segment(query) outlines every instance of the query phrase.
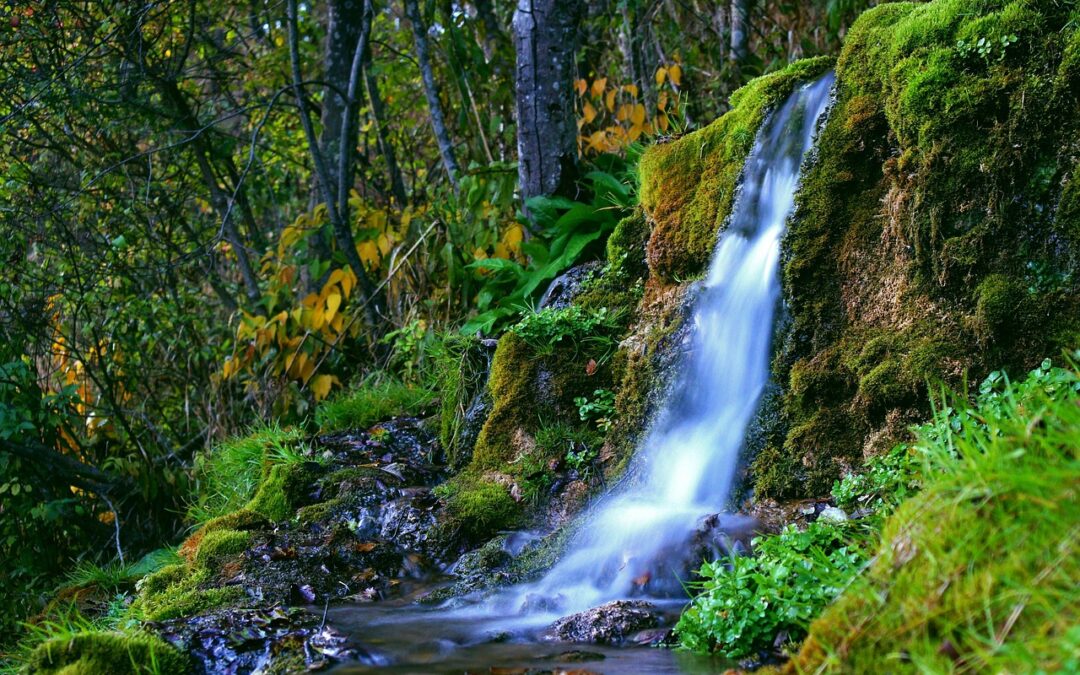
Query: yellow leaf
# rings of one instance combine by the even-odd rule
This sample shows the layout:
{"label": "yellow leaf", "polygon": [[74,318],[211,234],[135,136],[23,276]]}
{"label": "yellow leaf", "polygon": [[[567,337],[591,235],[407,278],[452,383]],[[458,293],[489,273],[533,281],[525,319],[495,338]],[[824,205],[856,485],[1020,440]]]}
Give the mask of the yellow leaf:
{"label": "yellow leaf", "polygon": [[294,355],[294,357],[288,361],[288,374],[295,379],[302,379],[300,375],[303,371],[308,360],[308,356],[306,352],[301,352]]}
{"label": "yellow leaf", "polygon": [[494,247],[493,256],[495,258],[509,259],[511,255],[509,248],[502,242],[497,242]]}
{"label": "yellow leaf", "polygon": [[298,371],[299,379],[303,382],[307,382],[311,377],[316,366],[316,358],[312,357],[304,360]]}
{"label": "yellow leaf", "polygon": [[586,124],[591,123],[595,119],[597,115],[597,111],[589,102],[585,102],[583,108],[583,119]]}
{"label": "yellow leaf", "polygon": [[658,98],[657,107],[660,111],[665,111],[667,107],[668,103],[668,96],[667,92],[661,92]]}
{"label": "yellow leaf", "polygon": [[377,240],[377,246],[382,257],[388,255],[392,247],[390,239],[386,234],[381,234]]}
{"label": "yellow leaf", "polygon": [[603,93],[606,88],[607,78],[601,78],[594,81],[592,85],[591,92],[594,97],[598,97]]}
{"label": "yellow leaf", "polygon": [[326,300],[325,321],[330,323],[337,312],[341,304],[342,298],[340,294],[335,292],[329,295]]}
{"label": "yellow leaf", "polygon": [[301,305],[305,308],[309,309],[313,309],[320,301],[320,296],[314,293],[310,293],[301,301]]}
{"label": "yellow leaf", "polygon": [[314,377],[310,383],[310,387],[314,395],[316,401],[324,399],[328,396],[336,378],[334,376],[326,374],[321,374]]}
{"label": "yellow leaf", "polygon": [[623,90],[630,93],[631,97],[637,98],[639,94],[639,90],[637,86],[633,84],[623,85]]}
{"label": "yellow leaf", "polygon": [[317,330],[321,328],[325,322],[325,318],[323,309],[321,306],[317,306],[310,311],[308,318],[308,325],[311,330]]}
{"label": "yellow leaf", "polygon": [[668,68],[668,74],[671,81],[676,87],[681,86],[681,78],[682,70],[680,64],[674,64]]}
{"label": "yellow leaf", "polygon": [[608,92],[605,98],[605,104],[609,112],[614,112],[615,108],[616,91],[612,90]]}
{"label": "yellow leaf", "polygon": [[665,80],[667,75],[667,68],[661,67],[656,70],[655,77],[656,85],[661,86]]}
{"label": "yellow leaf", "polygon": [[579,96],[583,96],[587,89],[588,85],[585,79],[577,79],[574,83],[575,90]]}
{"label": "yellow leaf", "polygon": [[343,269],[340,268],[333,271],[328,278],[325,286],[331,286],[340,282],[344,278],[345,274]]}
{"label": "yellow leaf", "polygon": [[342,332],[344,321],[344,314],[338,313],[331,324],[331,327],[334,332],[339,334]]}
{"label": "yellow leaf", "polygon": [[351,291],[357,280],[355,273],[349,268],[343,277],[341,283],[344,297],[350,297]]}
{"label": "yellow leaf", "polygon": [[488,258],[488,256],[485,250],[479,247],[474,250],[473,254],[475,260],[480,260]]}
{"label": "yellow leaf", "polygon": [[616,113],[616,119],[621,122],[626,120],[629,118],[633,108],[630,104],[621,104]]}
{"label": "yellow leaf", "polygon": [[357,245],[357,251],[361,260],[368,269],[373,269],[377,267],[380,259],[378,247],[375,242],[369,241],[365,241]]}

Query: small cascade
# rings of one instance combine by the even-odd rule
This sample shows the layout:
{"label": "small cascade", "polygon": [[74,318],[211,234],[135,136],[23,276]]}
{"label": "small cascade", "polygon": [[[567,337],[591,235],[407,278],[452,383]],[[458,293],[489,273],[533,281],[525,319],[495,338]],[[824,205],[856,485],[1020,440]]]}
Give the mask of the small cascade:
{"label": "small cascade", "polygon": [[596,505],[563,558],[541,581],[516,589],[513,603],[536,606],[535,598],[545,599],[540,605],[564,614],[629,596],[680,596],[679,575],[702,558],[695,541],[708,517],[725,510],[748,426],[756,412],[768,378],[773,326],[780,293],[778,273],[781,238],[793,207],[802,159],[811,147],[817,123],[826,109],[834,77],[831,73],[793,92],[783,105],[769,115],[758,134],[728,228],[721,237],[693,312],[691,347],[669,397],[639,449],[626,480]]}

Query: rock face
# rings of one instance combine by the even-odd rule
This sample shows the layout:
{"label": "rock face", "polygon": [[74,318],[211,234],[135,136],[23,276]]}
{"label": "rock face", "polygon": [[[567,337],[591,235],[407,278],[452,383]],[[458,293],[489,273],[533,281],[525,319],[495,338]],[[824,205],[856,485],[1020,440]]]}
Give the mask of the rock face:
{"label": "rock face", "polygon": [[656,607],[650,603],[643,601],[619,600],[561,619],[551,626],[550,632],[553,637],[561,641],[600,644],[616,644],[627,640],[636,633],[657,627],[659,623]]}

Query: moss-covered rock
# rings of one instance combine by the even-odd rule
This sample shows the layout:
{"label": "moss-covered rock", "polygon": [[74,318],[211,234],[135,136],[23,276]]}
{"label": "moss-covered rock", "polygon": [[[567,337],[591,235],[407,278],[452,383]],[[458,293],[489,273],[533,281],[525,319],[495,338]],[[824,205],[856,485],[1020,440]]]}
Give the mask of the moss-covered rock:
{"label": "moss-covered rock", "polygon": [[1074,183],[1080,143],[1080,91],[1075,86],[1076,7],[1020,0],[938,0],[926,4],[888,3],[863,14],[849,32],[837,64],[837,99],[801,181],[795,214],[784,244],[783,284],[791,320],[780,340],[773,371],[784,388],[782,411],[753,467],[758,496],[785,497],[823,494],[843,471],[904,435],[905,422],[926,413],[926,384],[942,380],[955,385],[1002,365],[1017,371],[1075,344],[1080,334],[1080,244]]}
{"label": "moss-covered rock", "polygon": [[27,671],[31,673],[64,675],[145,674],[178,675],[189,672],[193,665],[187,656],[162,640],[149,634],[112,632],[87,632],[58,638],[44,642],[33,651],[27,663]]}
{"label": "moss-covered rock", "polygon": [[813,79],[832,65],[832,59],[823,57],[796,62],[784,69],[752,81],[732,95],[729,112],[708,126],[669,143],[652,146],[640,161],[641,203],[654,225],[648,245],[648,262],[653,274],[667,281],[686,279],[701,273],[707,265],[723,224],[730,215],[743,165],[753,145],[755,136],[768,111],[790,93],[796,82]]}
{"label": "moss-covered rock", "polygon": [[245,509],[261,515],[273,522],[280,521],[293,516],[296,510],[310,500],[309,490],[314,479],[321,471],[321,466],[313,462],[298,462],[283,464],[268,464],[256,493]]}

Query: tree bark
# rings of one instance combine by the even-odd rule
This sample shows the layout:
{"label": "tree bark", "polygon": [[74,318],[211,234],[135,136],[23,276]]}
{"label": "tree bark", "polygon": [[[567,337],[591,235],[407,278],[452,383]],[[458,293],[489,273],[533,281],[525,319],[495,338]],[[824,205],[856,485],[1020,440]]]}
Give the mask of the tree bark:
{"label": "tree bark", "polygon": [[[357,252],[348,214],[348,194],[343,195],[339,202],[336,198],[342,184],[346,184],[344,170],[348,170],[351,165],[348,159],[339,157],[339,166],[337,189],[332,181],[329,165],[316,137],[303,90],[303,80],[300,68],[297,0],[288,0],[287,7],[288,38],[292,76],[292,86],[299,110],[301,122],[312,157],[318,184],[325,200],[334,236],[339,248],[356,275],[362,292],[365,313],[373,333],[378,330],[378,316],[379,304],[375,289]],[[355,45],[345,92],[347,104],[341,119],[346,121],[356,108],[355,94],[358,88],[360,56],[366,45],[358,41]],[[342,134],[338,136],[338,147],[342,152],[355,153],[355,142],[341,143]],[[370,19],[370,0],[365,0],[364,16]],[[339,131],[346,137],[352,130],[345,124]]]}
{"label": "tree bark", "polygon": [[328,178],[336,203],[341,204],[339,189],[341,176],[340,163],[334,160],[343,156],[341,144],[344,130],[352,121],[349,117],[348,90],[354,55],[358,43],[370,27],[370,15],[365,14],[369,3],[364,0],[330,0],[327,5],[326,34],[324,45],[323,70],[324,90],[320,118],[322,130],[319,142],[324,157],[332,159],[327,164]]}
{"label": "tree bark", "polygon": [[749,39],[749,17],[751,0],[732,0],[730,14],[730,46],[729,59],[736,64],[741,64],[747,56]]}
{"label": "tree bark", "polygon": [[417,0],[403,0],[405,13],[412,26],[417,58],[419,64],[425,95],[428,103],[430,119],[438,145],[441,159],[456,193],[458,185],[459,169],[443,112],[438,84],[435,78],[430,56],[427,38],[427,28],[420,13]]}
{"label": "tree bark", "polygon": [[523,200],[540,195],[575,196],[578,158],[576,117],[574,108],[573,81],[575,74],[575,56],[578,40],[578,27],[585,5],[581,0],[519,0],[513,21],[515,45],[517,53],[516,80],[516,106],[520,188]]}

